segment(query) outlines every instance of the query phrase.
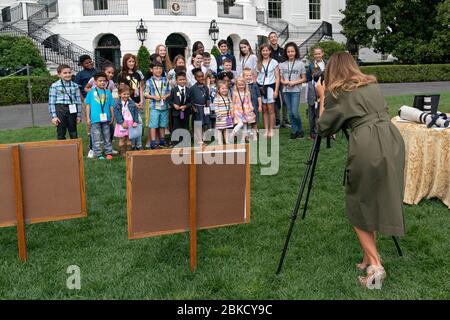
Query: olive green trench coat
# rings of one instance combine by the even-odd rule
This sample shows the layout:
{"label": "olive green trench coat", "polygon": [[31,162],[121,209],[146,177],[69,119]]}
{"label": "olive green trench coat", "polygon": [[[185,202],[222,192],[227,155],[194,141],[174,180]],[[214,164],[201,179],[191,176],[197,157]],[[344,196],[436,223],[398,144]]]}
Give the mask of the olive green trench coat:
{"label": "olive green trench coat", "polygon": [[347,165],[346,170],[346,209],[350,222],[355,226],[365,231],[377,231],[387,235],[398,236],[404,235],[404,222],[403,207],[405,148],[403,139],[398,129],[390,121],[387,106],[378,84],[370,84],[349,92],[341,91],[336,100],[328,91],[325,98],[325,110],[318,120],[318,131],[320,135],[327,136],[335,133],[342,128],[347,128],[351,129],[349,140]]}

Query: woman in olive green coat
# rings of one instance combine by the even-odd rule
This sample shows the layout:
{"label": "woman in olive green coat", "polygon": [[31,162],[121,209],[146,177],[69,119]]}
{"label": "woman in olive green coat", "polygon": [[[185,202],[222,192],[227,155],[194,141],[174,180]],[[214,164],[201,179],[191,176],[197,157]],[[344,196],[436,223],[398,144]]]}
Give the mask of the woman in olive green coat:
{"label": "woman in olive green coat", "polygon": [[330,59],[326,69],[325,78],[325,103],[324,110],[318,121],[318,132],[323,136],[328,136],[335,133],[344,127],[351,130],[346,171],[346,209],[348,217],[358,236],[364,255],[363,262],[357,265],[359,269],[367,271],[367,277],[359,277],[361,284],[369,288],[373,288],[374,283],[381,284],[386,275],[381,263],[376,246],[376,231],[387,235],[400,236],[404,235],[403,196],[404,189],[403,182],[405,154],[404,143],[401,135],[397,128],[391,123],[386,103],[374,76],[362,74],[350,53],[341,52],[333,55]]}

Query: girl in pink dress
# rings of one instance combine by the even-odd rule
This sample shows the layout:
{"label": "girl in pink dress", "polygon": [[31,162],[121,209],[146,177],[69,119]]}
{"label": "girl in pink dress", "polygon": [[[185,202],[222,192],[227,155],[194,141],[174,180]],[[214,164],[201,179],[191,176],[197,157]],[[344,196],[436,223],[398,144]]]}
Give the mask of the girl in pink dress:
{"label": "girl in pink dress", "polygon": [[116,124],[114,132],[115,137],[119,138],[119,143],[120,155],[125,156],[128,141],[129,137],[129,127],[137,128],[139,121],[139,116],[137,107],[134,101],[130,97],[130,90],[129,86],[125,84],[120,84],[118,91],[120,99],[116,103],[114,110],[115,120],[116,118]]}
{"label": "girl in pink dress", "polygon": [[246,81],[244,78],[240,77],[236,81],[233,93],[232,106],[232,115],[234,120],[235,126],[233,131],[233,135],[236,135],[242,128],[243,137],[242,141],[246,137],[255,135],[250,129],[256,122],[256,115],[255,115],[251,100],[251,94]]}

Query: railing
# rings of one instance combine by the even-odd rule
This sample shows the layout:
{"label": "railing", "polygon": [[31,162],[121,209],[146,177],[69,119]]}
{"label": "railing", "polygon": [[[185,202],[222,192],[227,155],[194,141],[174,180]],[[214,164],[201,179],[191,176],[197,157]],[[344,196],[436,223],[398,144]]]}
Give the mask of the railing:
{"label": "railing", "polygon": [[46,5],[42,4],[40,4],[26,3],[26,14],[27,18],[46,8]]}
{"label": "railing", "polygon": [[[33,28],[31,29],[39,30],[39,32],[29,33],[10,25],[5,27],[0,30],[0,34],[8,34],[14,36],[21,36],[30,37],[33,42],[39,49],[42,55],[46,61],[50,61],[56,64],[68,64],[75,71],[79,71],[83,68],[77,64],[81,55],[88,55],[95,59],[95,57],[92,53],[60,36],[49,31],[38,25],[34,25],[32,22],[28,24]],[[105,61],[103,58],[96,62],[99,65],[103,64]]]}
{"label": "railing", "polygon": [[290,36],[289,28],[289,24],[287,24],[285,28],[279,33],[278,37],[281,41],[281,46],[285,46],[284,45],[288,40]]}
{"label": "railing", "polygon": [[30,35],[35,32],[55,18],[58,17],[58,1],[54,1],[48,5],[46,5],[40,10],[31,15],[28,16],[28,31]]}
{"label": "railing", "polygon": [[244,17],[244,13],[243,6],[241,5],[236,5],[229,7],[229,14],[225,13],[225,9],[224,4],[223,2],[219,2],[217,3],[218,7],[218,17],[224,18],[243,19]]}
{"label": "railing", "polygon": [[[79,60],[80,56],[85,55],[89,55],[94,59],[93,53],[58,35],[53,33],[46,29],[34,24],[33,22],[29,22],[29,28],[36,31],[32,33],[29,31],[29,36],[39,42],[46,47],[70,60],[77,65]],[[99,65],[103,63],[103,60],[98,62]]]}
{"label": "railing", "polygon": [[154,3],[155,4],[154,9],[154,15],[167,15],[188,16],[196,16],[196,5],[197,1],[195,0],[155,0]]}
{"label": "railing", "polygon": [[323,21],[319,28],[312,34],[300,45],[299,46],[300,54],[301,58],[303,58],[307,55],[308,55],[310,49],[321,40],[324,38],[332,38],[332,26],[330,23]]}
{"label": "railing", "polygon": [[83,0],[83,16],[109,15],[128,15],[128,0]]}
{"label": "railing", "polygon": [[2,9],[0,19],[1,25],[11,24],[23,19],[23,7],[21,2],[20,4],[14,7],[7,7]]}

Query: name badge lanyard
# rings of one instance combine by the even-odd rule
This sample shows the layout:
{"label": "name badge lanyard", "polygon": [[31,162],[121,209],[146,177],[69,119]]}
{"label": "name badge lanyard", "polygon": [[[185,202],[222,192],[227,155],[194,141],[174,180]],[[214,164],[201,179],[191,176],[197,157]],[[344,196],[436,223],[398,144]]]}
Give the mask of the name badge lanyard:
{"label": "name badge lanyard", "polygon": [[290,64],[288,60],[288,69],[289,77],[289,81],[291,81],[291,77],[294,69],[295,63],[296,62],[295,59],[292,65],[291,69],[289,69],[289,66]]}
{"label": "name badge lanyard", "polygon": [[270,59],[267,65],[267,68],[264,67],[264,63],[262,66],[262,67],[264,71],[264,78],[263,85],[265,85],[265,80],[267,79],[268,75],[268,73],[270,65],[272,59]]}
{"label": "name badge lanyard", "polygon": [[245,66],[248,61],[250,57],[250,53],[247,58],[244,58],[241,64],[242,66],[242,71],[244,71]]}
{"label": "name badge lanyard", "polygon": [[[230,108],[228,104],[226,102],[223,96],[220,94],[221,97],[226,108],[227,112],[227,117],[231,116],[230,115]],[[227,99],[229,104],[230,104],[230,101],[228,97]]]}
{"label": "name badge lanyard", "polygon": [[101,96],[97,88],[95,88],[97,94],[99,98],[99,101],[101,109],[101,114],[105,114],[105,112],[104,108],[106,104],[106,93],[105,95],[105,99],[102,100]]}
{"label": "name badge lanyard", "polygon": [[[61,80],[61,82],[63,89],[65,93],[69,98],[70,99],[70,103],[73,104],[73,99],[71,95],[71,94],[68,93],[64,84],[63,80]],[[72,93],[71,91],[70,93]]]}
{"label": "name badge lanyard", "polygon": [[161,99],[160,101],[161,103],[162,98],[163,86],[164,84],[162,80],[161,81],[161,85],[160,87],[162,88],[158,89],[158,88],[155,81],[154,80],[153,78],[152,80],[153,82],[156,90]]}
{"label": "name badge lanyard", "polygon": [[245,95],[243,100],[239,90],[236,91],[238,91],[238,95],[241,103],[241,108],[244,115],[244,112],[245,114],[244,109]]}

